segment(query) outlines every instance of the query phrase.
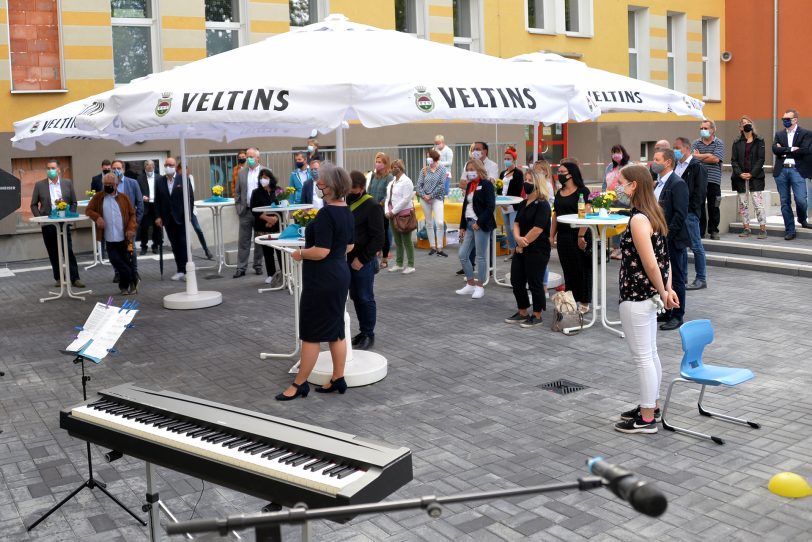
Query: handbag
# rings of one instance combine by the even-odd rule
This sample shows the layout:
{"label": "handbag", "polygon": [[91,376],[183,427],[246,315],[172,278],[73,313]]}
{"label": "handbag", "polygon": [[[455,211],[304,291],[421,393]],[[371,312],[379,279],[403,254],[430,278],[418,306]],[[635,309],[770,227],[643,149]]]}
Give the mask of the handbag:
{"label": "handbag", "polygon": [[554,319],[551,327],[552,331],[558,332],[562,332],[566,329],[572,329],[569,334],[575,334],[581,331],[583,327],[583,314],[579,311],[572,291],[562,291],[553,295],[552,299],[554,306]]}
{"label": "handbag", "polygon": [[402,234],[409,233],[417,229],[418,224],[414,207],[409,209],[402,210],[393,217],[393,222],[395,230]]}

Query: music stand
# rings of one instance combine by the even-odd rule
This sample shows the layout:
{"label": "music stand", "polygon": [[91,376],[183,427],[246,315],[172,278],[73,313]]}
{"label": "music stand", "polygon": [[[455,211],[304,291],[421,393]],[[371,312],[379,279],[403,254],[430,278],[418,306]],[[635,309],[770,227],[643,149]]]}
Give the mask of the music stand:
{"label": "music stand", "polygon": [[[69,501],[81,491],[86,488],[91,490],[96,489],[100,490],[115,503],[121,508],[128,513],[144,527],[148,524],[140,518],[131,510],[108,491],[105,483],[94,478],[90,442],[86,440],[88,468],[89,473],[87,479],[67,496],[43,515],[26,529],[30,531]],[[81,365],[81,379],[83,396],[83,400],[87,401],[87,382],[91,380],[91,377],[86,375],[84,363],[86,359],[84,355],[60,349],[60,353],[67,355],[76,356],[72,363]]]}

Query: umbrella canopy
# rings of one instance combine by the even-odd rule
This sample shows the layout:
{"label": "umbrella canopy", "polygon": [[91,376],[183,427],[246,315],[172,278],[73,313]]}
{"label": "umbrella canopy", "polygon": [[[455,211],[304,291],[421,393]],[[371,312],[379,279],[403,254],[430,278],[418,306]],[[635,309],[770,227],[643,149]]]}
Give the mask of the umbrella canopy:
{"label": "umbrella canopy", "polygon": [[545,73],[553,72],[563,80],[574,82],[588,91],[589,97],[595,101],[603,113],[612,112],[649,112],[672,113],[680,115],[688,115],[701,119],[705,118],[703,112],[704,102],[683,93],[641,80],[590,67],[579,61],[565,58],[559,55],[550,53],[529,53],[510,58],[511,62],[531,63],[533,70],[520,70],[523,72],[539,70]]}
{"label": "umbrella canopy", "polygon": [[[357,120],[368,128],[421,121],[464,120],[479,122],[529,124],[534,121],[561,122],[594,118],[601,113],[584,88],[542,70],[532,73],[516,71],[509,61],[413,37],[400,32],[351,23],[341,16],[333,15],[323,22],[299,28],[263,41],[145,77],[117,88],[94,101],[95,107],[78,116],[76,127],[105,133],[146,132],[161,131],[166,139],[184,133],[187,137],[222,139],[267,134],[269,130],[308,132],[314,128],[323,133],[337,129],[342,121]],[[331,59],[305,75],[301,59],[322,57],[327,53]]]}

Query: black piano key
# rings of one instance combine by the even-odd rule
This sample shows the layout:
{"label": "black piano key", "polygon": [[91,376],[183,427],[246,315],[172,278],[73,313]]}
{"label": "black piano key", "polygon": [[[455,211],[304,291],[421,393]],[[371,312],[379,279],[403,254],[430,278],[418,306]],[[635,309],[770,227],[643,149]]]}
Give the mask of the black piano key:
{"label": "black piano key", "polygon": [[233,434],[225,433],[209,440],[207,441],[213,444],[221,444],[234,438],[236,438]]}
{"label": "black piano key", "polygon": [[136,421],[146,424],[150,424],[157,420],[161,418],[161,416],[157,414],[148,414],[143,416],[136,418]]}
{"label": "black piano key", "polygon": [[275,447],[272,445],[268,444],[264,444],[259,447],[254,449],[249,452],[251,455],[255,455],[262,452],[273,449]]}
{"label": "black piano key", "polygon": [[313,459],[312,456],[304,456],[292,461],[291,460],[288,464],[294,467],[298,467],[298,466],[308,462]]}
{"label": "black piano key", "polygon": [[290,456],[280,458],[280,463],[286,464],[290,464],[291,462],[296,460],[306,455],[307,454],[297,453],[294,455],[288,455]]}
{"label": "black piano key", "polygon": [[223,446],[226,446],[232,443],[237,441],[242,440],[242,437],[231,435],[231,438],[226,439],[219,443]]}
{"label": "black piano key", "polygon": [[185,423],[179,426],[177,426],[171,429],[171,432],[178,433],[178,434],[183,433],[189,429],[193,427],[196,427],[196,425],[188,422]]}
{"label": "black piano key", "polygon": [[332,473],[341,470],[346,466],[341,464],[336,464],[335,466],[325,470],[320,474],[327,475],[332,475]]}
{"label": "black piano key", "polygon": [[253,445],[242,449],[243,452],[247,453],[251,453],[252,455],[255,450],[259,451],[261,449],[266,449],[271,446],[266,444],[262,442],[259,442]]}
{"label": "black piano key", "polygon": [[119,406],[117,407],[113,407],[103,410],[107,413],[113,415],[118,415],[118,413],[123,412],[130,410],[131,407],[125,406]]}
{"label": "black piano key", "polygon": [[281,450],[280,449],[279,447],[272,447],[272,448],[264,452],[260,457],[262,458],[266,458],[272,454]]}
{"label": "black piano key", "polygon": [[124,415],[124,419],[133,419],[143,414],[143,410],[138,409],[134,412],[128,413]]}
{"label": "black piano key", "polygon": [[338,479],[342,479],[347,476],[355,472],[357,472],[358,469],[351,467],[347,467],[347,468],[337,474],[336,476]]}
{"label": "black piano key", "polygon": [[229,433],[220,431],[216,431],[202,439],[205,442],[211,443],[215,441],[220,442],[228,439],[233,437],[233,435]]}
{"label": "black piano key", "polygon": [[247,443],[252,442],[254,442],[250,440],[252,439],[240,438],[237,440],[229,442],[231,443],[224,442],[223,445],[227,448],[232,449],[240,446]]}
{"label": "black piano key", "polygon": [[243,452],[247,452],[253,449],[262,445],[263,443],[255,441],[252,441],[248,443],[243,445],[238,448],[238,451]]}
{"label": "black piano key", "polygon": [[199,438],[202,442],[207,442],[216,437],[224,434],[218,430],[209,429],[202,433],[198,433],[195,438]]}
{"label": "black piano key", "polygon": [[289,453],[279,456],[278,457],[280,463],[284,462],[285,460],[299,455],[298,453],[294,452],[289,452]]}
{"label": "black piano key", "polygon": [[177,422],[177,420],[171,418],[167,418],[162,421],[152,424],[157,428],[160,428],[173,424]]}
{"label": "black piano key", "polygon": [[187,431],[186,436],[193,438],[197,438],[203,436],[203,435],[211,432],[211,430],[207,428],[201,428],[196,425],[194,429]]}
{"label": "black piano key", "polygon": [[312,463],[308,466],[306,466],[306,470],[310,470],[314,472],[316,472],[326,467],[331,464],[331,461],[327,460],[321,460],[315,463]]}
{"label": "black piano key", "polygon": [[160,425],[157,427],[161,427],[164,429],[169,430],[175,427],[177,427],[183,424],[185,422],[177,420],[172,420],[171,422],[161,426]]}
{"label": "black piano key", "polygon": [[276,458],[286,455],[291,452],[284,449],[277,449],[277,451],[267,452],[260,457],[270,460],[274,460]]}
{"label": "black piano key", "polygon": [[324,460],[322,460],[317,458],[313,458],[311,462],[305,465],[304,466],[305,469],[309,469],[312,466],[322,461]]}

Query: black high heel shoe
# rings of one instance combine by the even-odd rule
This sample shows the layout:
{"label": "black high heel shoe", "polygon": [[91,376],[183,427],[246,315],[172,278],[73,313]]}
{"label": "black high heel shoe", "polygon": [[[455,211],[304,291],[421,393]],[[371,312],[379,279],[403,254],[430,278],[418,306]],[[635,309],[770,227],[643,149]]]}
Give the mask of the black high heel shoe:
{"label": "black high heel shoe", "polygon": [[303,384],[296,384],[295,382],[291,384],[296,389],[296,393],[292,396],[288,396],[284,395],[284,391],[275,396],[276,401],[289,401],[295,399],[300,396],[305,399],[309,393],[310,389],[308,382],[305,381]]}
{"label": "black high heel shoe", "polygon": [[318,393],[331,393],[337,391],[341,394],[345,393],[348,387],[344,377],[340,377],[339,379],[334,380],[330,380],[331,387],[327,388],[319,386],[314,389]]}

